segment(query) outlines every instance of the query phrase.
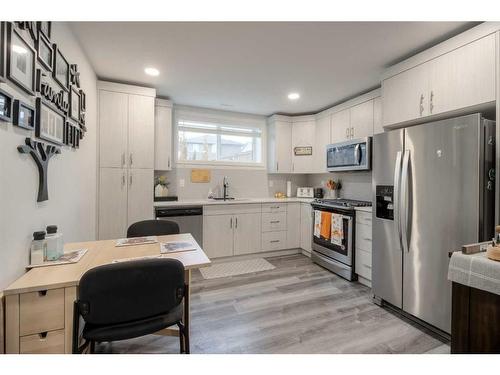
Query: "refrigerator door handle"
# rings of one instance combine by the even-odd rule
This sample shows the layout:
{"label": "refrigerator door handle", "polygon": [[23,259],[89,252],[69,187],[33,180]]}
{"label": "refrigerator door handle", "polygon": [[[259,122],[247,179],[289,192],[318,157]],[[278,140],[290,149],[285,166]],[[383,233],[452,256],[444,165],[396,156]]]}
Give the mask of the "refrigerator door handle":
{"label": "refrigerator door handle", "polygon": [[399,242],[400,249],[402,249],[401,225],[400,214],[400,184],[401,172],[402,152],[398,151],[397,153],[394,172],[394,189],[393,193],[394,203],[394,224],[396,228],[396,232]]}
{"label": "refrigerator door handle", "polygon": [[403,252],[409,252],[408,235],[408,207],[409,203],[408,194],[408,175],[410,156],[410,150],[405,150],[403,158],[403,163],[401,177],[401,208],[401,232],[403,247]]}

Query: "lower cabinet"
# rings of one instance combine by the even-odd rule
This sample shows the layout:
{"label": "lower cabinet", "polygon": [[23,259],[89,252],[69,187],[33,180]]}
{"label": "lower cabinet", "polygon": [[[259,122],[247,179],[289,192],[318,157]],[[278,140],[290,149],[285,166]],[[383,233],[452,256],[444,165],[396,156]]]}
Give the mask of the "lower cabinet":
{"label": "lower cabinet", "polygon": [[203,249],[209,258],[224,257],[233,255],[233,215],[216,215],[212,216],[204,216],[203,221]]}
{"label": "lower cabinet", "polygon": [[311,246],[312,240],[312,228],[313,224],[312,219],[312,215],[313,211],[312,206],[308,203],[301,203],[300,222],[300,248],[310,253],[312,250]]}
{"label": "lower cabinet", "polygon": [[355,271],[358,276],[358,280],[363,284],[371,287],[372,273],[372,213],[361,211],[357,211],[356,214],[355,241]]}
{"label": "lower cabinet", "polygon": [[240,255],[258,252],[261,247],[261,214],[257,213],[246,213],[244,214],[238,214],[234,216],[234,228],[233,255]]}

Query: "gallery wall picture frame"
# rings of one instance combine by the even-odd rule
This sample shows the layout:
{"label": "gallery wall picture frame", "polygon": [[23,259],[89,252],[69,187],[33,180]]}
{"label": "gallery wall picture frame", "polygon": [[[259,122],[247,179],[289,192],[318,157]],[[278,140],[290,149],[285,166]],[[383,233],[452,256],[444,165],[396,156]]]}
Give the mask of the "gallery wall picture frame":
{"label": "gallery wall picture frame", "polygon": [[76,87],[80,88],[80,74],[78,70],[78,65],[76,64],[70,64],[70,84],[73,85],[78,86]]}
{"label": "gallery wall picture frame", "polygon": [[53,68],[52,72],[54,80],[66,91],[69,91],[69,84],[70,80],[69,75],[69,64],[68,62],[56,44],[53,44],[54,57],[53,58]]}
{"label": "gallery wall picture frame", "polygon": [[11,23],[7,23],[7,33],[6,68],[7,78],[13,83],[29,95],[34,95],[35,85],[36,53],[29,43],[23,39],[19,32],[15,29]]}
{"label": "gallery wall picture frame", "polygon": [[64,126],[66,122],[66,117],[54,107],[47,104],[40,98],[36,98],[36,124],[35,128],[36,130],[35,134],[38,138],[60,145],[64,144]]}
{"label": "gallery wall picture frame", "polygon": [[51,31],[52,23],[49,21],[39,21],[36,23],[38,35],[43,34],[44,37],[49,40],[51,39]]}
{"label": "gallery wall picture frame", "polygon": [[37,49],[37,60],[47,72],[52,72],[53,59],[54,55],[54,51],[52,46],[50,42],[44,35],[44,34],[39,31],[39,33],[36,45]]}
{"label": "gallery wall picture frame", "polygon": [[14,100],[13,113],[13,124],[22,128],[29,130],[35,130],[36,112],[36,108],[16,99]]}
{"label": "gallery wall picture frame", "polygon": [[0,120],[3,121],[8,122],[12,121],[12,114],[13,98],[10,94],[5,91],[0,89]]}
{"label": "gallery wall picture frame", "polygon": [[0,22],[0,82],[5,82],[6,78],[6,22],[1,21],[3,22]]}
{"label": "gallery wall picture frame", "polygon": [[33,41],[36,41],[37,37],[37,31],[36,22],[32,21],[15,21],[15,23],[19,29],[27,31],[29,35]]}
{"label": "gallery wall picture frame", "polygon": [[80,95],[76,87],[72,85],[69,94],[69,103],[70,105],[68,113],[69,117],[73,120],[79,122],[80,118]]}
{"label": "gallery wall picture frame", "polygon": [[84,91],[80,89],[79,91],[80,97],[80,110],[81,112],[85,112],[86,110],[86,96]]}

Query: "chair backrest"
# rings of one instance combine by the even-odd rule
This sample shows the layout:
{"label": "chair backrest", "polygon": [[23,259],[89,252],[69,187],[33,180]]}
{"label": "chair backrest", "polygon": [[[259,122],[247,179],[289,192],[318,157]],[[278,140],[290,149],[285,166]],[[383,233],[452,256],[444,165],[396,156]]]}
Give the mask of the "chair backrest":
{"label": "chair backrest", "polygon": [[147,220],[134,223],[128,228],[127,233],[127,238],[135,237],[150,236],[166,235],[173,234],[179,234],[180,231],[177,223],[172,221],[164,220]]}
{"label": "chair backrest", "polygon": [[96,267],[87,271],[82,277],[79,284],[78,299],[78,307],[83,318],[87,323],[99,325],[114,324],[139,320],[160,315],[166,313],[181,303],[183,298],[185,285],[184,273],[185,269],[182,263],[175,259],[164,259],[158,258],[119,262]]}

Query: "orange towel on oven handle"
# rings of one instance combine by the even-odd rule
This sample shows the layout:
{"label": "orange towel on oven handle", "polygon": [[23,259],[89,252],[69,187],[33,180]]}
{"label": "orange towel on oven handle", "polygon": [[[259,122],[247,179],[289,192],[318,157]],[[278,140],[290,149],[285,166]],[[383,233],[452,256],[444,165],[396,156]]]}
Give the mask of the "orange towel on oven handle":
{"label": "orange towel on oven handle", "polygon": [[320,237],[326,240],[330,240],[331,236],[331,220],[332,214],[329,212],[321,212],[321,222]]}

